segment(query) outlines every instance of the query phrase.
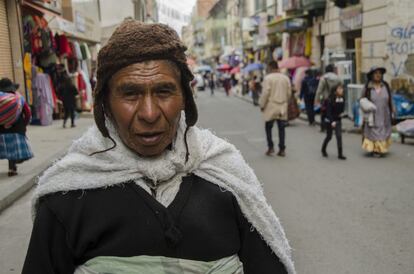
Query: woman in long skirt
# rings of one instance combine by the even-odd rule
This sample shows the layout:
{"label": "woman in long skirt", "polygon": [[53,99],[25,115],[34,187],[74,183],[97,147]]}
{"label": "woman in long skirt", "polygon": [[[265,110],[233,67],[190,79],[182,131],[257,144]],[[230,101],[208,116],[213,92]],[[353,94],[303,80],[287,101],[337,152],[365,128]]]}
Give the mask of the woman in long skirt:
{"label": "woman in long skirt", "polygon": [[387,69],[380,67],[373,67],[368,73],[368,81],[365,86],[365,90],[363,96],[375,105],[376,109],[374,113],[374,124],[364,123],[363,130],[363,139],[362,148],[373,156],[383,157],[387,153],[391,144],[392,122],[393,108],[391,91],[388,83],[383,80],[383,76]]}
{"label": "woman in long skirt", "polygon": [[10,79],[6,78],[0,79],[0,159],[7,159],[9,163],[9,168],[8,175],[9,177],[17,175],[17,164],[34,157],[26,136],[26,127],[30,120],[31,116],[30,108],[29,107],[22,96],[17,92],[18,85],[13,83]]}

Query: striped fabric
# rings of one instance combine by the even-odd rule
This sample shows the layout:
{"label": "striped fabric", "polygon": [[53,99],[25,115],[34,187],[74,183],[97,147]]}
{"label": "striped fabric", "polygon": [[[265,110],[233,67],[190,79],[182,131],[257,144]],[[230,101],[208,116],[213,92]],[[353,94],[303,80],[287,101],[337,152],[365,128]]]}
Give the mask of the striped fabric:
{"label": "striped fabric", "polygon": [[24,135],[16,133],[9,133],[5,134],[0,134],[0,159],[6,159],[11,160],[22,161],[27,160],[33,157],[33,154],[27,139]]}
{"label": "striped fabric", "polygon": [[0,90],[0,125],[2,125],[6,128],[8,128],[12,126],[19,118],[21,114],[24,101],[23,97],[18,93],[15,93],[17,94],[1,92]]}

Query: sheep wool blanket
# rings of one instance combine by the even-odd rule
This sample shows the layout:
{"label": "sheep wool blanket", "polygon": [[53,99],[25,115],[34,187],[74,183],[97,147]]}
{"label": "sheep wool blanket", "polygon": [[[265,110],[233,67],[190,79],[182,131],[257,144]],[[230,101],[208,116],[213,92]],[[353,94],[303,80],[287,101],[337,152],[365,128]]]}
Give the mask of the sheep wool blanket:
{"label": "sheep wool blanket", "polygon": [[139,156],[124,145],[112,124],[107,121],[107,126],[112,137],[116,141],[117,145],[114,149],[90,156],[91,153],[104,150],[114,145],[109,139],[102,136],[96,126],[92,126],[84,135],[74,142],[65,156],[45,171],[39,179],[34,195],[32,209],[34,214],[38,199],[44,195],[57,192],[64,192],[73,190],[102,188],[131,181],[133,181],[150,193],[150,189],[146,182],[148,177],[157,186],[157,194],[156,199],[165,206],[169,205],[177,194],[183,177],[191,173],[219,186],[224,190],[229,191],[234,195],[242,211],[245,216],[283,263],[290,274],[296,274],[291,255],[291,250],[283,229],[277,217],[265,198],[262,187],[253,171],[244,160],[240,152],[231,144],[216,136],[209,130],[192,127],[187,131],[187,137],[189,157],[186,162],[186,149],[184,139],[184,133],[186,128],[184,112],[182,112],[176,136],[171,148],[156,158],[144,158]]}

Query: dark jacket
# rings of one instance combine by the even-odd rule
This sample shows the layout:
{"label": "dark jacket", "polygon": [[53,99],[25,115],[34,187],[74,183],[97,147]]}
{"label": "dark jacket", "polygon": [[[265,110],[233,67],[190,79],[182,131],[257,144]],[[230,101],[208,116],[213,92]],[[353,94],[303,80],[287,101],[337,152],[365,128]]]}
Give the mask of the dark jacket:
{"label": "dark jacket", "polygon": [[341,120],[341,116],[344,111],[345,106],[343,97],[337,97],[335,96],[325,101],[326,105],[326,115],[325,122],[329,123],[336,122]]}
{"label": "dark jacket", "polygon": [[59,94],[65,108],[75,108],[76,106],[76,97],[78,94],[78,92],[76,88],[72,83],[68,81],[60,86],[59,90]]}
{"label": "dark jacket", "polygon": [[319,80],[315,77],[311,76],[307,76],[303,79],[300,92],[300,99],[303,99],[307,101],[313,101],[315,98],[316,92],[318,88]]}
{"label": "dark jacket", "polygon": [[213,261],[237,254],[242,262],[245,274],[272,274],[287,273],[284,266],[270,248],[243,215],[237,202],[231,192],[223,192],[220,187],[194,175],[184,177],[178,193],[172,203],[167,208],[161,204],[147,192],[135,183],[131,182],[106,188],[70,191],[65,193],[54,193],[41,198],[34,224],[28,251],[22,273],[63,274],[73,274],[76,267],[95,257],[104,256],[129,257],[142,255],[171,257],[201,261]]}

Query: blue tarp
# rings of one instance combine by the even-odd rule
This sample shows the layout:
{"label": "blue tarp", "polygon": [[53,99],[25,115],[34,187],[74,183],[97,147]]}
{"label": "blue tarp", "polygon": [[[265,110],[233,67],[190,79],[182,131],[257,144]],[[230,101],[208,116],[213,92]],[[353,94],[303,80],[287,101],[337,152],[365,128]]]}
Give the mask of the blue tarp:
{"label": "blue tarp", "polygon": [[396,118],[398,119],[402,119],[406,117],[414,117],[414,102],[407,99],[404,95],[398,94],[394,94],[393,97],[393,102],[395,107],[396,113]]}

